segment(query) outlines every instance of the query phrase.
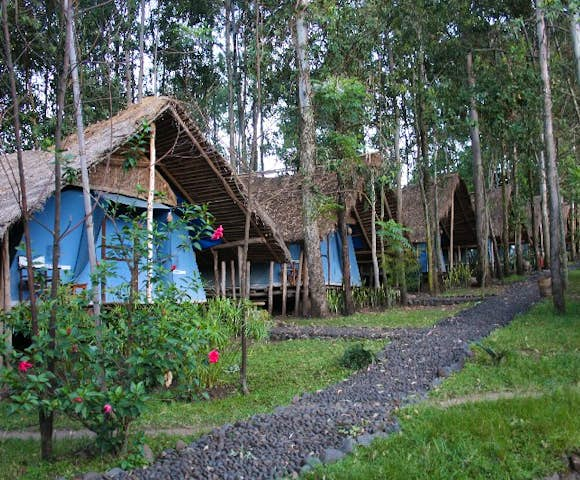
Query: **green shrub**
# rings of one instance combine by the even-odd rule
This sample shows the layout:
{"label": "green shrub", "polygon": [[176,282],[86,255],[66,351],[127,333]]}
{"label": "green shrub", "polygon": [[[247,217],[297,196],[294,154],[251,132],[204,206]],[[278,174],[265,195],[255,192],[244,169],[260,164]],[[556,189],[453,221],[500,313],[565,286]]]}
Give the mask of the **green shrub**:
{"label": "green shrub", "polygon": [[353,287],[353,299],[356,309],[358,310],[366,308],[390,308],[399,298],[400,292],[397,290],[388,286],[384,285],[379,288],[367,287]]}
{"label": "green shrub", "polygon": [[360,344],[355,344],[347,348],[344,352],[341,358],[340,363],[343,367],[356,370],[364,368],[373,363],[375,356],[371,351],[365,349],[363,345],[359,343]]}
{"label": "green shrub", "polygon": [[446,289],[450,289],[460,287],[466,288],[470,286],[470,282],[473,275],[472,268],[467,264],[458,264],[452,269],[448,272],[447,276],[444,280],[444,285]]}
{"label": "green shrub", "polygon": [[327,304],[329,312],[336,315],[340,314],[344,309],[344,294],[342,289],[329,288],[327,291]]}

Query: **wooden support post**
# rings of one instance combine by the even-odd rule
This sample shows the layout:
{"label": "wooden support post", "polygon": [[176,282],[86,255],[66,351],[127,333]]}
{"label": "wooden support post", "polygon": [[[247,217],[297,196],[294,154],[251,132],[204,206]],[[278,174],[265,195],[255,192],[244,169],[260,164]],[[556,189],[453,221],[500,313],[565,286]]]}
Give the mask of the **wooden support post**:
{"label": "wooden support post", "polygon": [[215,296],[218,297],[220,293],[219,288],[219,269],[218,254],[216,251],[212,251],[213,259],[214,281],[214,286]]}
{"label": "wooden support post", "polygon": [[221,294],[223,298],[226,298],[226,278],[227,276],[226,271],[227,273],[226,266],[226,262],[222,260],[221,265],[221,279],[220,277],[221,283]]}
{"label": "wooden support post", "polygon": [[154,209],[155,183],[156,147],[156,126],[153,121],[150,125],[149,172],[149,179],[147,203],[147,231],[148,235],[147,246],[147,265],[146,298],[148,303],[152,303],[152,294],[153,288],[152,284],[154,248],[154,235],[153,231],[154,227],[153,223]]}
{"label": "wooden support post", "polygon": [[[1,287],[2,297],[0,298],[2,310],[4,312],[8,312],[11,308],[10,276],[10,266],[9,243],[9,229],[7,229],[2,239],[0,240],[2,244],[0,253]],[[0,319],[0,338],[6,334],[6,343],[9,348],[11,345],[11,336],[8,329]],[[0,355],[0,366],[3,366],[4,358]]]}
{"label": "wooden support post", "polygon": [[235,261],[231,259],[230,264],[230,274],[231,278],[232,296],[233,299],[236,300],[236,278]]}
{"label": "wooden support post", "polygon": [[251,262],[247,260],[246,267],[246,298],[250,300],[251,280]]}
{"label": "wooden support post", "polygon": [[287,264],[283,262],[282,267],[282,316],[286,316],[287,300]]}
{"label": "wooden support post", "polygon": [[242,271],[243,248],[239,245],[237,249],[238,271],[238,280],[240,291],[240,299],[244,299],[245,297],[244,286],[242,283]]}
{"label": "wooden support post", "polygon": [[269,276],[268,297],[268,311],[269,315],[272,315],[273,311],[273,293],[274,271],[274,261],[270,261],[269,270]]}
{"label": "wooden support post", "polygon": [[298,272],[296,286],[295,301],[294,312],[294,316],[299,316],[300,312],[299,310],[300,302],[300,291],[302,283],[303,258],[304,256],[303,251],[301,251],[299,258]]}
{"label": "wooden support post", "polygon": [[451,271],[454,267],[453,257],[454,235],[454,195],[451,204],[451,215],[450,236],[449,259],[449,271]]}
{"label": "wooden support post", "polygon": [[[103,218],[101,228],[101,239],[102,237],[101,246],[101,259],[102,261],[107,259],[107,248],[106,244],[107,238],[107,230],[106,226],[107,222],[106,214]],[[106,303],[106,275],[103,274],[101,282],[101,303],[104,304]]]}
{"label": "wooden support post", "polygon": [[304,265],[303,269],[304,273],[303,288],[303,299],[302,304],[303,308],[302,309],[304,318],[310,314],[310,309],[309,286],[309,276],[308,263],[304,261]]}
{"label": "wooden support post", "polygon": [[327,270],[328,272],[326,285],[330,285],[331,275],[331,257],[330,238],[330,234],[326,234],[327,243]]}

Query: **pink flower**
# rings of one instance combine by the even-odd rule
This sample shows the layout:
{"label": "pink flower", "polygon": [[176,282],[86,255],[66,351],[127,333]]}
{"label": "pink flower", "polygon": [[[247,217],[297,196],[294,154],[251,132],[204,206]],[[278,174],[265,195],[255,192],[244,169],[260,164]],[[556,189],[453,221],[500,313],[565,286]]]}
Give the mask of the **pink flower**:
{"label": "pink flower", "polygon": [[170,269],[172,272],[176,270],[176,268],[177,268],[175,264],[171,265]]}
{"label": "pink flower", "polygon": [[73,400],[74,403],[82,403],[83,401],[83,399],[82,398],[77,396]]}
{"label": "pink flower", "polygon": [[66,330],[66,334],[69,335],[70,335],[72,331],[71,327],[67,327]]}
{"label": "pink flower", "polygon": [[26,371],[33,367],[33,364],[27,361],[21,361],[18,366],[18,370],[23,373],[24,373],[28,372]]}
{"label": "pink flower", "polygon": [[112,406],[109,404],[105,404],[103,408],[103,412],[108,415],[109,414],[111,414],[113,410]]}
{"label": "pink flower", "polygon": [[217,363],[219,359],[220,354],[219,354],[218,350],[214,349],[215,350],[210,351],[208,355],[209,364],[210,363]]}
{"label": "pink flower", "polygon": [[217,228],[216,228],[211,237],[211,240],[218,240],[222,238],[223,238],[223,236],[224,230],[222,225],[218,225],[220,226]]}
{"label": "pink flower", "polygon": [[78,350],[78,346],[77,344],[73,344],[71,348],[72,353],[78,353],[79,349]]}

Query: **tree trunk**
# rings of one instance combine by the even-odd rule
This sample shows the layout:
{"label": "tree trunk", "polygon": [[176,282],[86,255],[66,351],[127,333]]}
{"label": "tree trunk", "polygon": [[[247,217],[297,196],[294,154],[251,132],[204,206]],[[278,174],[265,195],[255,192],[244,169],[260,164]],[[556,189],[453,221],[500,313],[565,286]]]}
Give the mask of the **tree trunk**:
{"label": "tree trunk", "polygon": [[580,13],[577,9],[570,14],[571,24],[571,33],[574,52],[575,60],[575,64],[576,76],[579,87],[580,85]]}
{"label": "tree trunk", "polygon": [[38,335],[39,331],[36,305],[33,260],[33,254],[31,246],[31,242],[29,226],[29,216],[26,181],[26,174],[24,170],[22,151],[19,98],[17,93],[15,72],[12,58],[10,33],[8,26],[8,9],[6,0],[2,0],[2,19],[4,38],[4,45],[6,65],[9,75],[10,91],[13,107],[13,114],[14,136],[17,158],[20,189],[20,205],[21,209],[25,244],[25,251],[27,262],[27,274],[28,278],[27,285],[30,297],[31,319],[31,327],[33,335]]}
{"label": "tree trunk", "polygon": [[[338,208],[338,223],[341,239],[342,280],[344,296],[344,307],[343,314],[348,316],[354,314],[354,304],[352,292],[350,269],[350,259],[348,245],[348,227],[346,219],[346,212],[347,204],[346,199],[345,184],[341,173],[337,173],[339,194],[338,197],[339,204],[342,208]],[[330,278],[330,270],[329,275]]]}
{"label": "tree trunk", "polygon": [[475,203],[476,233],[478,248],[478,257],[479,259],[477,273],[478,280],[481,287],[487,286],[488,264],[487,233],[484,194],[484,183],[483,164],[481,154],[478,113],[475,92],[475,77],[473,69],[473,57],[470,50],[467,55],[467,74],[468,84],[471,90],[470,99],[470,133],[472,145],[473,167],[473,179],[475,191]]}
{"label": "tree trunk", "polygon": [[310,0],[298,0],[295,11],[295,45],[299,78],[298,79],[299,113],[300,121],[300,167],[304,178],[303,183],[302,198],[305,252],[308,269],[312,309],[311,314],[316,317],[325,317],[328,313],[320,249],[320,238],[316,215],[316,204],[314,188],[315,166],[315,127],[313,110],[311,101],[312,97],[309,63],[307,59],[307,51],[308,31],[305,19],[306,11]]}
{"label": "tree trunk", "polygon": [[147,302],[151,303],[153,299],[152,295],[153,291],[154,249],[154,218],[155,182],[156,160],[156,126],[153,121],[150,126],[149,165],[149,179],[147,203],[147,210],[146,225],[148,237],[147,244],[147,271],[146,294]]}
{"label": "tree trunk", "polygon": [[528,164],[527,168],[529,191],[529,195],[528,200],[531,214],[531,218],[532,238],[535,262],[535,269],[538,270],[538,260],[540,256],[539,243],[539,228],[537,224],[536,210],[536,206],[534,202],[534,182],[532,170]]}
{"label": "tree trunk", "polygon": [[[385,202],[386,204],[385,195],[385,187],[384,182],[380,182],[380,220],[385,222]],[[385,244],[385,240],[383,236],[380,236],[381,265],[383,264],[385,257],[386,253]],[[383,285],[387,286],[388,282],[387,273],[385,268],[382,268],[381,271],[382,275],[381,276]]]}
{"label": "tree trunk", "polygon": [[554,306],[558,313],[565,313],[566,309],[564,293],[564,287],[561,255],[560,226],[560,209],[559,178],[557,168],[556,148],[553,131],[552,108],[552,101],[549,70],[549,54],[542,0],[537,0],[536,5],[537,37],[538,35],[540,69],[543,86],[544,114],[544,136],[546,152],[546,171],[550,202],[550,247],[551,270],[552,290]]}
{"label": "tree trunk", "polygon": [[576,231],[576,219],[577,217],[576,204],[573,200],[571,203],[570,220],[570,227],[571,249],[571,260],[575,262],[577,258]]}
{"label": "tree trunk", "polygon": [[[402,225],[403,204],[402,185],[403,162],[400,153],[400,140],[401,134],[400,115],[398,98],[395,98],[394,105],[394,120],[395,124],[394,137],[394,147],[395,164],[397,169],[396,186],[396,202],[397,200],[396,221]],[[406,269],[404,253],[402,249],[398,254],[399,272],[398,282],[400,289],[400,300],[402,305],[407,305],[408,301],[407,296]],[[395,65],[392,50],[390,48],[390,63],[391,71],[393,71]],[[382,195],[382,201],[384,201],[384,193]]]}
{"label": "tree trunk", "polygon": [[506,276],[510,274],[509,249],[509,204],[506,189],[506,159],[505,144],[502,149],[501,170],[501,177],[502,185],[501,183],[502,206],[502,237],[503,259],[503,272]]}
{"label": "tree trunk", "polygon": [[433,241],[435,252],[436,277],[435,286],[435,293],[439,293],[439,276],[440,272],[443,272],[442,257],[441,238],[439,220],[438,190],[437,161],[437,155],[436,153],[433,164],[433,216],[432,220],[433,230]]}
{"label": "tree trunk", "polygon": [[[3,313],[8,313],[11,309],[10,282],[10,257],[9,234],[9,229],[7,229],[1,241],[0,259],[1,263],[0,268],[2,276],[1,283],[2,288],[0,291],[2,292],[1,305]],[[12,336],[9,328],[0,318],[0,342],[2,337],[5,337],[4,344],[6,354],[6,358],[0,355],[0,367],[5,364],[9,366],[10,353],[12,344]]]}
{"label": "tree trunk", "polygon": [[[545,155],[543,147],[539,155],[540,190],[541,214],[542,235],[543,243],[543,252],[542,252],[544,263],[544,268],[550,268],[550,254],[551,250],[550,245],[550,235],[548,207],[548,200],[547,187],[546,172]],[[542,133],[542,144],[544,144],[544,136]]]}
{"label": "tree trunk", "polygon": [[140,17],[139,40],[139,66],[138,89],[138,103],[141,103],[143,98],[144,67],[144,41],[145,19],[145,0],[141,0],[140,5]]}
{"label": "tree trunk", "polygon": [[517,146],[514,144],[513,149],[512,183],[513,186],[512,191],[512,210],[514,221],[514,236],[516,259],[516,273],[519,275],[523,275],[524,271],[523,262],[522,236],[522,225],[521,214],[519,206],[519,181],[517,175],[518,155]]}
{"label": "tree trunk", "polygon": [[[72,80],[72,86],[76,120],[79,162],[81,174],[85,215],[85,225],[87,236],[88,251],[90,271],[91,275],[95,274],[96,266],[96,255],[93,222],[93,211],[91,203],[91,198],[85,144],[82,104],[76,48],[74,42],[74,19],[73,4],[68,0],[64,0],[63,4],[65,9],[67,21],[67,35],[69,39],[68,49]],[[92,283],[92,292],[94,319],[98,337],[97,341],[100,343],[101,326],[100,313],[100,305],[99,284],[93,280]]]}
{"label": "tree trunk", "polygon": [[126,94],[125,92],[127,106],[131,105],[133,101],[132,84],[132,65],[131,54],[127,46],[127,50],[125,52],[125,82]]}
{"label": "tree trunk", "polygon": [[435,280],[436,274],[434,264],[433,249],[431,229],[431,218],[426,191],[425,180],[424,168],[421,168],[421,172],[419,183],[425,223],[426,250],[428,263],[428,285],[430,293],[434,293],[436,289],[435,284]]}
{"label": "tree trunk", "polygon": [[[247,209],[245,221],[244,239],[244,243],[242,251],[242,268],[240,284],[241,292],[241,297],[240,302],[249,301],[250,295],[248,286],[250,273],[248,267],[248,253],[250,229],[252,201],[251,170],[248,174],[248,196]],[[243,395],[248,395],[249,391],[247,383],[247,327],[249,311],[248,307],[244,305],[243,312],[243,316],[241,330],[241,354],[240,377],[240,388]]]}
{"label": "tree trunk", "polygon": [[370,184],[371,192],[371,253],[373,269],[374,287],[376,289],[380,288],[380,274],[377,253],[376,215],[376,196],[375,173],[373,167],[371,167],[371,186]]}
{"label": "tree trunk", "polygon": [[228,114],[229,136],[229,152],[230,164],[233,169],[237,171],[237,161],[235,153],[235,123],[234,100],[234,64],[232,56],[231,40],[232,30],[232,4],[231,0],[225,0],[225,7],[226,14],[225,41],[226,63],[227,72],[228,92]]}

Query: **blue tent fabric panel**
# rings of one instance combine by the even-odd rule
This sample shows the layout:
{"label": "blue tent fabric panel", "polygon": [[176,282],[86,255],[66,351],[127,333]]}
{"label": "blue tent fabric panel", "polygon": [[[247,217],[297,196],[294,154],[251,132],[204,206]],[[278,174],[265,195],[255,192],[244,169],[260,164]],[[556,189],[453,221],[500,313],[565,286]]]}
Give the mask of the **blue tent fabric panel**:
{"label": "blue tent fabric panel", "polygon": [[348,245],[350,262],[351,270],[351,286],[362,286],[362,281],[361,277],[358,262],[357,264],[356,254],[352,237],[348,235]]}
{"label": "blue tent fabric panel", "polygon": [[422,274],[428,272],[428,263],[426,247],[426,243],[422,242],[416,244],[416,249],[420,266]]}
{"label": "blue tent fabric panel", "polygon": [[[59,263],[62,267],[61,274],[63,281],[75,281],[74,275],[78,267],[78,255],[83,245],[81,241],[85,230],[84,221],[84,208],[81,190],[70,189],[62,191],[61,224],[61,231],[68,233],[61,239],[61,250]],[[55,203],[54,196],[48,199],[43,209],[33,214],[29,224],[33,257],[43,256],[46,264],[52,264],[52,255],[53,237],[51,232],[54,227]],[[26,255],[24,250],[18,250],[13,260],[10,273],[11,279],[11,300],[16,303],[19,298],[19,278],[18,257]],[[24,292],[24,298],[27,298],[28,292]],[[84,246],[86,252],[86,242]]]}
{"label": "blue tent fabric panel", "polygon": [[[342,271],[341,242],[339,232],[333,232],[321,240],[320,247],[322,259],[324,279],[327,285],[339,286],[342,285]],[[269,264],[265,263],[260,263],[251,265],[251,285],[258,288],[263,287],[267,287],[269,283]],[[349,251],[351,267],[351,286],[361,286],[362,282],[359,268],[356,258],[352,237],[349,236]],[[297,266],[302,250],[301,244],[297,243],[292,243],[288,245],[293,263]],[[282,267],[280,264],[274,264],[274,274],[273,285],[278,287],[282,285],[281,277]],[[208,273],[205,276],[209,284],[213,285],[213,275]],[[328,250],[330,248],[330,280],[329,282],[328,261]],[[231,284],[228,280],[226,285],[231,286]]]}
{"label": "blue tent fabric panel", "polygon": [[[165,243],[165,251],[168,255],[165,262],[168,273],[168,281],[172,283],[183,292],[185,296],[189,301],[200,302],[206,301],[206,297],[198,267],[195,252],[191,244],[188,232],[184,229],[180,230],[175,230],[171,232],[168,239]],[[176,268],[171,272],[172,266]]]}
{"label": "blue tent fabric panel", "polygon": [[[420,265],[421,273],[427,273],[429,269],[428,266],[428,257],[426,247],[426,242],[421,242],[414,245],[417,253],[417,257]],[[442,272],[446,272],[446,256],[444,255],[442,249],[439,252],[440,261]]]}
{"label": "blue tent fabric panel", "polygon": [[[320,248],[321,252],[325,281],[327,285],[339,286],[342,285],[343,276],[342,253],[342,242],[339,232],[334,232],[330,233],[322,239]],[[354,247],[352,237],[348,235],[348,247],[350,260],[351,286],[359,286],[362,284]]]}
{"label": "blue tent fabric panel", "polygon": [[[62,192],[61,223],[62,231],[70,229],[61,241],[61,277],[63,282],[82,283],[90,284],[90,268],[89,264],[82,191],[78,189],[67,189]],[[192,278],[200,278],[194,251],[190,243],[185,249],[178,248],[189,238],[187,231],[173,233],[166,246],[162,246],[177,263],[176,272],[166,275],[166,280],[174,282],[181,288],[186,287],[186,295],[193,301],[205,301],[205,293],[199,282],[193,283]],[[55,204],[54,196],[48,199],[43,209],[32,216],[30,227],[33,257],[43,256],[45,265],[51,264],[53,239],[51,232],[54,224]],[[115,290],[122,286],[127,286],[123,292],[108,291],[105,298],[107,302],[126,301],[128,297],[128,285],[131,277],[130,269],[126,261],[115,261],[115,275],[107,279],[107,290]],[[97,260],[101,260],[102,226],[105,215],[104,209],[97,205],[94,209],[93,218]],[[24,251],[17,251],[11,266],[10,277],[10,290],[12,303],[19,301],[19,272],[18,257],[26,255]],[[107,238],[106,242],[110,245],[116,243],[115,232],[120,233],[126,224],[122,219],[105,219]],[[109,195],[101,197],[101,201],[113,198],[120,203],[129,204],[132,197]],[[155,219],[160,222],[165,221],[167,207],[155,208]],[[143,268],[139,275],[139,288],[144,290],[146,283],[146,272]],[[23,299],[28,298],[28,291],[23,291]],[[142,204],[135,204],[135,208],[140,208]],[[186,271],[185,276],[180,271]],[[166,268],[170,269],[171,263]]]}

